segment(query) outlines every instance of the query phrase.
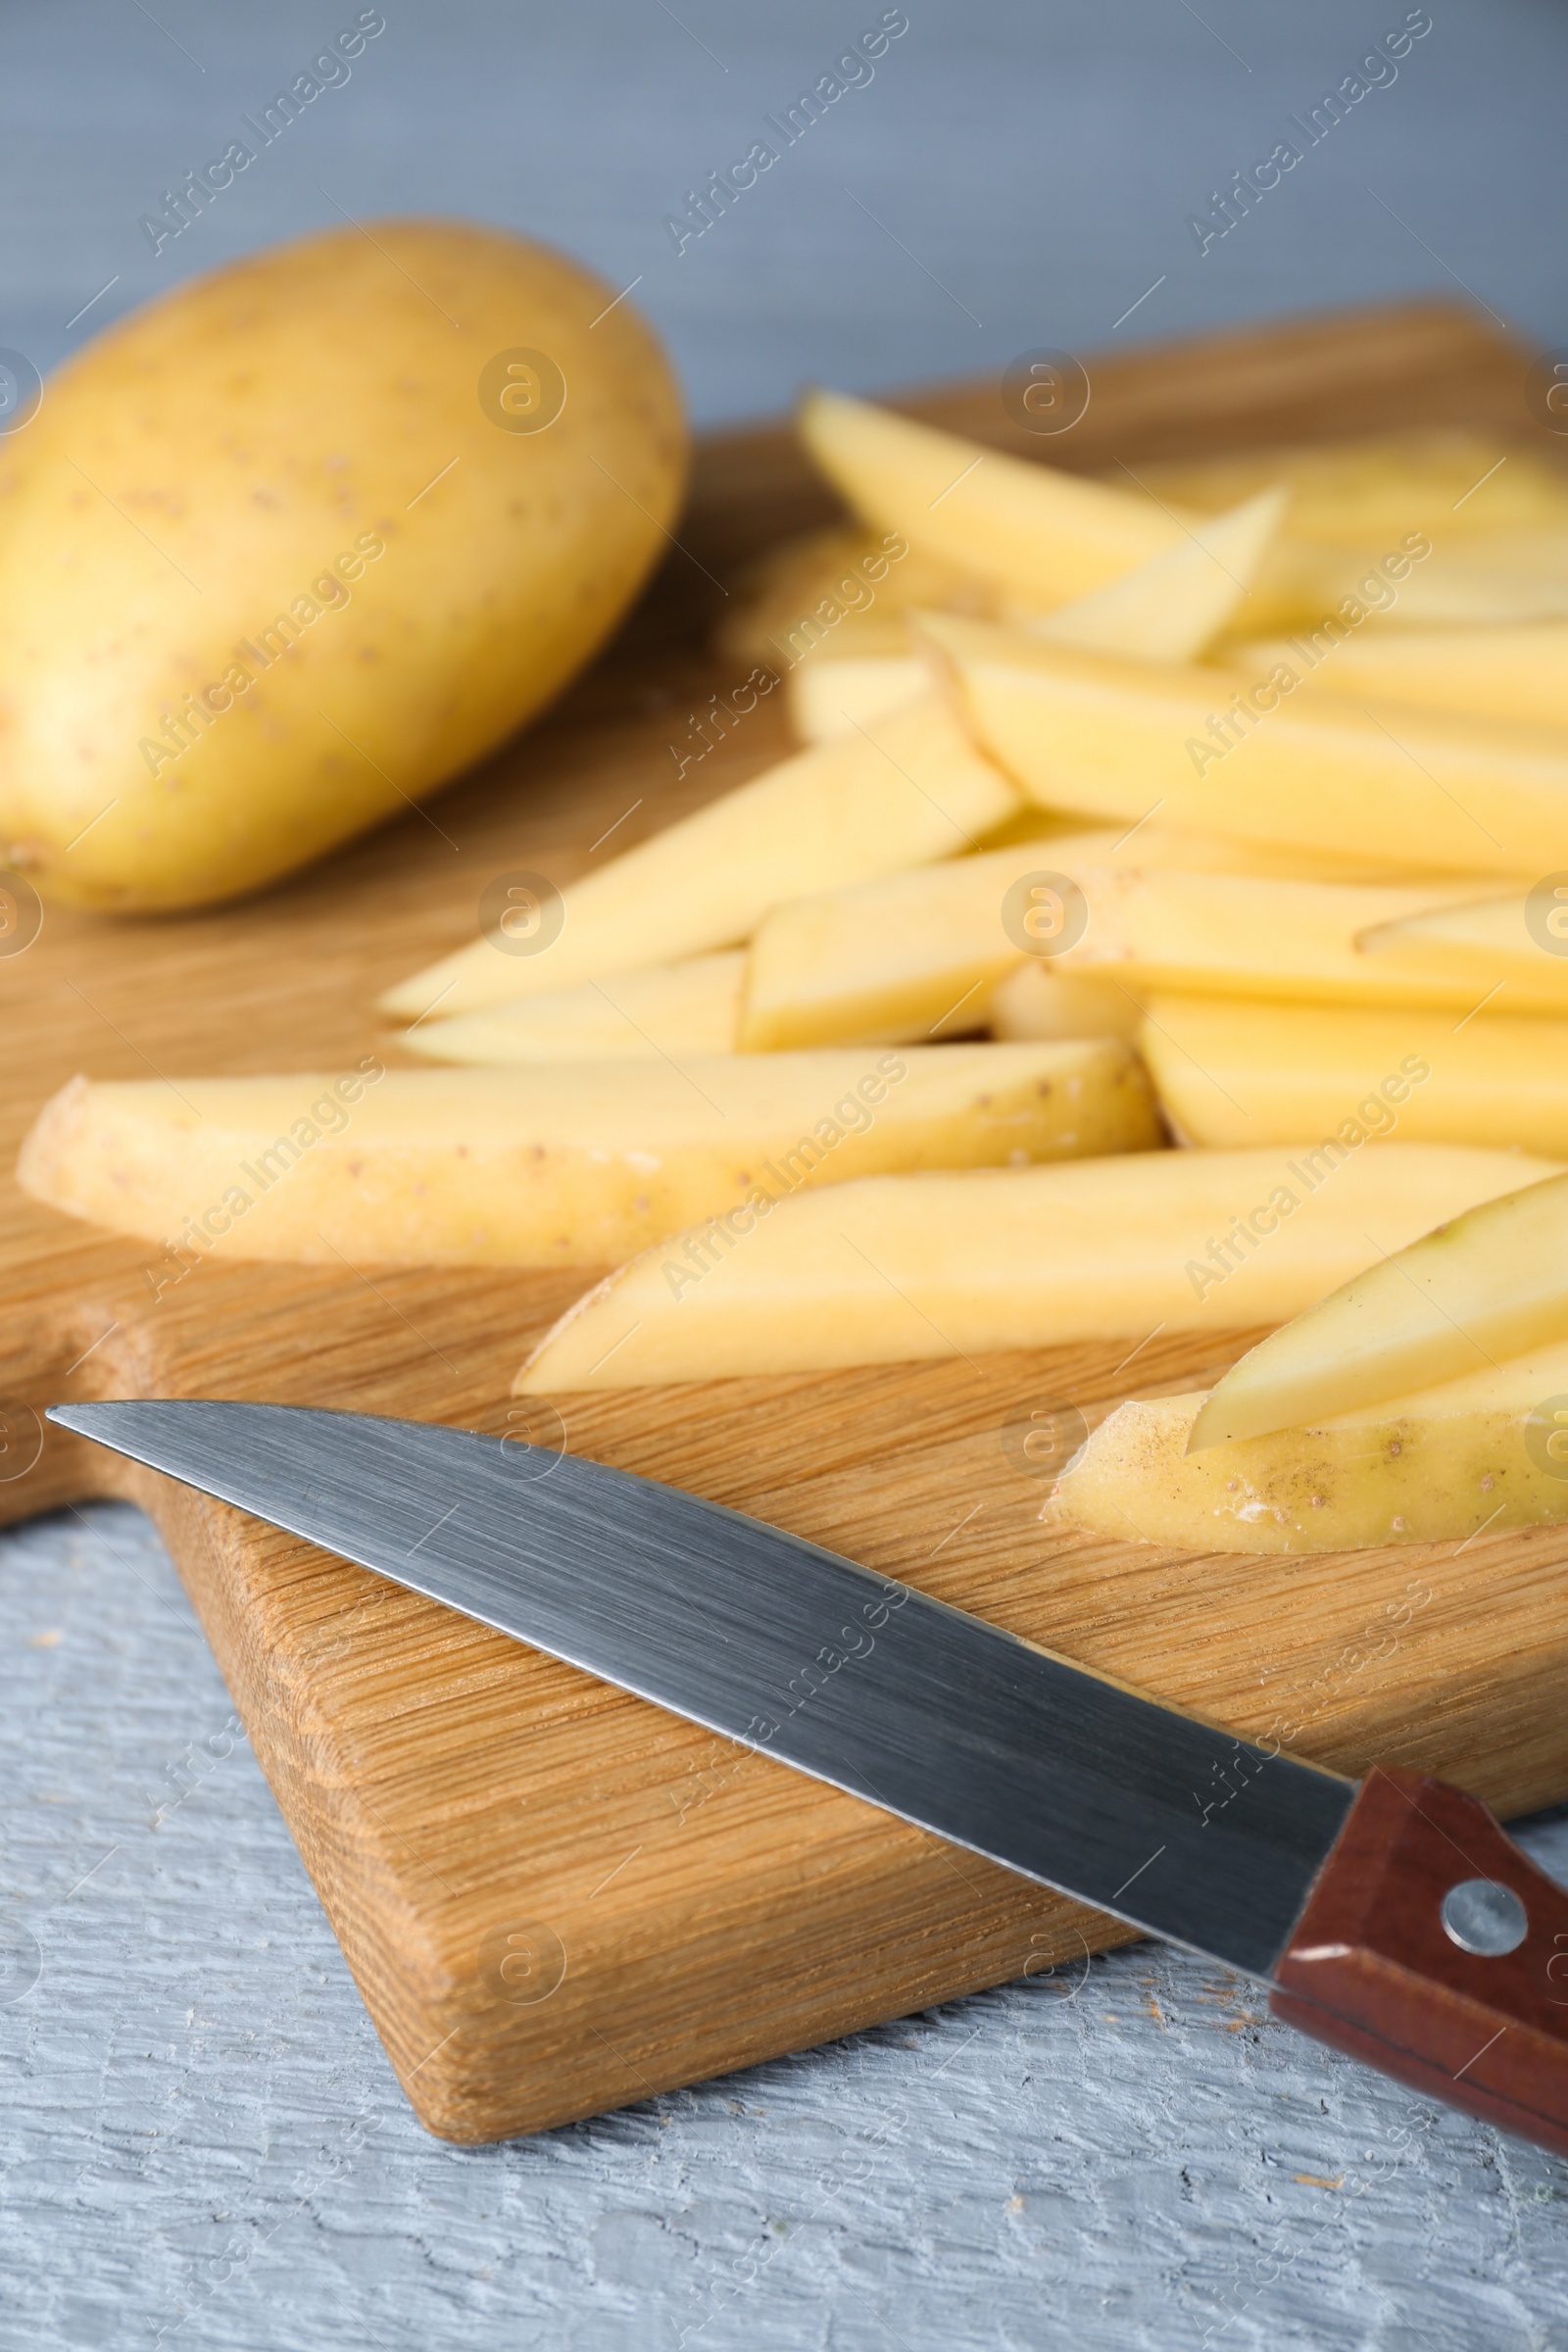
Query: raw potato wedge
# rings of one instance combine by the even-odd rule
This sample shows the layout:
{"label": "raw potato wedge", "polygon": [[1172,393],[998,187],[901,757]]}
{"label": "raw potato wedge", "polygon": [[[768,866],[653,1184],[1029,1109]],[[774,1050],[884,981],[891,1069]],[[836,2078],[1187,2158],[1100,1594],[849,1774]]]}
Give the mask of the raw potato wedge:
{"label": "raw potato wedge", "polygon": [[1445,539],[1487,535],[1500,529],[1568,524],[1568,474],[1527,447],[1463,431],[1446,430],[1266,449],[1214,459],[1139,467],[1141,481],[1150,494],[1208,514],[1226,509],[1275,483],[1291,493],[1290,525],[1293,537],[1348,548],[1385,547],[1415,525],[1441,523]]}
{"label": "raw potato wedge", "polygon": [[1192,1428],[1191,1450],[1308,1424],[1450,1380],[1492,1370],[1498,1360],[1549,1344],[1568,1343],[1568,1182],[1556,1177],[1500,1197],[1452,1219],[1367,1270],[1251,1349],[1215,1387]]}
{"label": "raw potato wedge", "polygon": [[1507,1010],[1545,1006],[1555,993],[1568,999],[1568,884],[1548,876],[1531,893],[1444,905],[1370,928],[1358,936],[1357,947],[1368,959],[1414,978],[1439,972],[1463,976],[1472,990],[1490,990],[1507,988]]}
{"label": "raw potato wedge", "polygon": [[[1317,638],[1338,624],[1375,623],[1376,632],[1432,628],[1519,627],[1547,623],[1568,616],[1568,531],[1560,526],[1495,532],[1449,541],[1439,522],[1440,544],[1436,549],[1424,531],[1408,532],[1379,553],[1337,548],[1281,537],[1261,564],[1249,613],[1257,630],[1291,629]],[[1390,558],[1399,585],[1390,586]]]}
{"label": "raw potato wedge", "polygon": [[1017,808],[1017,790],[973,745],[934,696],[887,716],[874,730],[800,753],[566,886],[561,934],[539,954],[511,954],[484,936],[392,989],[382,1000],[383,1009],[419,1016],[438,1005],[443,1017],[738,943],[749,937],[770,905],[822,888],[838,887],[952,856]]}
{"label": "raw potato wedge", "polygon": [[[1088,922],[1082,936],[1054,957],[1062,973],[1113,980],[1140,996],[1154,991],[1354,1004],[1446,1005],[1462,1013],[1506,976],[1510,1010],[1568,1015],[1568,963],[1535,950],[1512,957],[1450,952],[1429,929],[1434,900],[1452,902],[1453,883],[1366,886],[1203,873],[1073,866]],[[1515,902],[1520,941],[1528,949],[1521,902]],[[1390,938],[1402,943],[1402,952],[1374,952]]]}
{"label": "raw potato wedge", "polygon": [[1116,983],[1059,972],[1054,962],[1029,959],[1019,963],[990,991],[985,1023],[989,1035],[1000,1041],[1110,1035],[1136,1039],[1144,1017],[1138,1002]]}
{"label": "raw potato wedge", "polygon": [[1027,627],[1041,641],[1171,662],[1194,661],[1242,610],[1271,543],[1278,535],[1287,494],[1269,489],[1229,513],[1196,525],[1177,542],[1130,572]]}
{"label": "raw potato wedge", "polygon": [[664,1055],[678,1058],[736,1051],[746,960],[745,951],[733,951],[653,967],[443,1020],[434,1020],[406,1032],[399,1042],[410,1052],[437,1062],[487,1065],[514,1065]]}
{"label": "raw potato wedge", "polygon": [[[1333,626],[1347,596],[1381,614],[1377,631],[1440,624],[1507,625],[1562,617],[1568,606],[1568,475],[1526,448],[1456,431],[1369,440],[1320,448],[1265,451],[1190,466],[1139,469],[1145,490],[1213,513],[1274,482],[1290,491],[1289,533],[1275,542],[1259,570],[1250,611],[1253,629]],[[1391,555],[1396,559],[1397,592],[1391,594],[1384,569]]]}
{"label": "raw potato wedge", "polygon": [[[1137,569],[1031,625],[1031,633],[1048,641],[1166,661],[1192,661],[1232,620],[1280,523],[1284,494],[1270,491],[1198,528]],[[918,657],[818,661],[792,673],[788,689],[792,722],[807,741],[825,741],[923,689],[928,674]]]}
{"label": "raw potato wedge", "polygon": [[1454,625],[1514,626],[1568,618],[1568,525],[1499,531],[1440,548],[1401,588],[1396,617],[1402,628]]}
{"label": "raw potato wedge", "polygon": [[907,652],[906,618],[910,609],[930,607],[989,615],[997,612],[996,594],[968,570],[910,547],[900,534],[839,526],[801,535],[770,550],[744,573],[736,588],[734,605],[713,636],[716,650],[738,663],[760,662],[777,671],[802,662]]}
{"label": "raw potato wedge", "polygon": [[1367,1134],[1397,1133],[1408,1140],[1497,1145],[1568,1156],[1568,1021],[1495,1016],[1490,1009],[1469,1020],[1425,1008],[1394,1011],[1154,995],[1139,1042],[1167,1114],[1184,1142],[1212,1149],[1310,1137],[1307,1158],[1321,1146],[1334,1165]]}
{"label": "raw potato wedge", "polygon": [[1312,691],[1457,711],[1481,719],[1497,718],[1508,724],[1568,731],[1568,622],[1546,621],[1527,625],[1410,628],[1376,627],[1354,634],[1335,622],[1287,638],[1236,641],[1223,649],[1226,664],[1250,681],[1265,680],[1280,662],[1302,673]]}
{"label": "raw potato wedge", "polygon": [[1142,1065],[1121,1043],[1089,1044],[992,1045],[766,1057],[720,1055],[676,1067],[662,1058],[514,1070],[398,1070],[358,1078],[351,1107],[327,1076],[92,1084],[76,1078],[47,1104],[24,1144],[17,1174],[33,1197],[94,1222],[159,1242],[248,1257],[394,1264],[605,1265],[692,1221],[738,1208],[771,1183],[782,1193],[885,1169],[971,1166],[1148,1148],[1159,1134]]}
{"label": "raw potato wedge", "polygon": [[[1440,1220],[1555,1168],[1501,1152],[1388,1145],[1354,1158],[1335,1183],[1315,1193],[1288,1171],[1285,1152],[1155,1152],[1070,1166],[881,1178],[781,1200],[751,1226],[718,1219],[659,1245],[590,1293],[550,1333],[518,1374],[516,1393],[622,1388],[1052,1346],[1082,1340],[1147,1340],[1154,1331],[1235,1327],[1282,1320],[1327,1295],[1382,1248],[1398,1248]],[[1266,1247],[1222,1281],[1200,1282],[1210,1247],[1261,1204],[1274,1203],[1276,1231]]]}
{"label": "raw potato wedge", "polygon": [[1568,1344],[1559,1344],[1439,1386],[1300,1427],[1190,1452],[1189,1438],[1203,1400],[1200,1393],[1125,1403],[1100,1425],[1055,1484],[1051,1514],[1091,1532],[1189,1550],[1278,1554],[1460,1539],[1568,1518]]}
{"label": "raw potato wedge", "polygon": [[953,1034],[984,1024],[990,988],[1020,960],[1022,952],[1003,927],[1007,892],[1044,867],[1057,872],[1072,844],[1090,840],[1103,853],[1114,846],[1114,833],[1026,842],[852,889],[802,897],[774,908],[760,923],[750,948],[739,1043],[754,1052],[866,1038]]}
{"label": "raw potato wedge", "polygon": [[[1494,571],[1477,580],[1468,543],[1494,541],[1499,531],[1555,532],[1568,518],[1563,480],[1532,455],[1468,434],[1445,433],[1362,441],[1322,448],[1268,450],[1189,466],[1140,467],[1141,489],[1213,513],[1274,482],[1290,492],[1289,532],[1277,539],[1260,568],[1249,612],[1252,630],[1317,625],[1352,596],[1363,609],[1396,610],[1401,622],[1434,617],[1433,585],[1441,574],[1436,606],[1454,619],[1493,619],[1500,592],[1517,608],[1520,584],[1500,587]],[[1393,596],[1379,566],[1389,556],[1416,558],[1417,572],[1403,562],[1403,586]],[[1526,615],[1539,608],[1539,592],[1526,587]],[[1430,532],[1442,543],[1434,558]]]}
{"label": "raw potato wedge", "polygon": [[[1388,609],[1396,625],[1525,623],[1568,613],[1568,476],[1527,448],[1456,432],[1361,441],[1321,448],[1265,451],[1190,466],[1140,468],[1141,486],[1147,493],[1212,514],[1276,482],[1290,491],[1289,533],[1278,539],[1260,567],[1250,612],[1254,629],[1318,625],[1366,580],[1369,594],[1358,602]],[[1399,551],[1416,555],[1417,567],[1391,598],[1378,566]]]}
{"label": "raw potato wedge", "polygon": [[826,476],[868,525],[901,533],[914,550],[983,578],[1041,612],[1050,612],[1103,586],[1177,545],[1200,517],[1173,514],[1149,499],[1007,455],[859,400],[819,391],[804,400],[798,419],[802,441]]}
{"label": "raw potato wedge", "polygon": [[913,651],[821,659],[803,662],[789,673],[786,692],[790,722],[796,734],[807,744],[824,743],[853,732],[857,725],[868,725],[890,710],[928,691],[930,680],[926,662]]}
{"label": "raw potato wedge", "polygon": [[[1124,884],[1147,895],[1167,885],[1176,906],[1193,902],[1183,974],[1200,955],[1235,987],[1248,986],[1242,939],[1208,936],[1204,924],[1239,920],[1220,884],[1214,906],[1202,897],[1207,874],[1262,876],[1243,899],[1254,965],[1284,971],[1311,967],[1299,937],[1293,968],[1286,940],[1274,938],[1275,891],[1285,906],[1324,888],[1335,916],[1312,937],[1322,965],[1330,950],[1354,971],[1351,938],[1359,922],[1432,902],[1446,886],[1346,889],[1295,878],[1313,865],[1331,870],[1334,862],[1303,852],[1149,824],[1132,829],[1063,832],[840,891],[787,901],[764,917],[751,943],[740,1041],[744,1050],[761,1051],[861,1039],[955,1035],[985,1020],[989,993],[1025,959],[1029,907],[1023,904],[1031,877],[1082,878],[1091,893],[1088,950],[1104,950],[1098,961],[1080,953],[1041,955],[1059,984],[1050,1002],[1065,1016],[1068,1004],[1120,1008],[1102,1028],[1127,1035],[1147,994],[1128,956],[1125,929],[1102,940],[1095,929],[1102,901],[1115,921],[1123,880],[1111,861],[1138,862]],[[1366,994],[1420,996],[1370,963]],[[1103,1033],[1076,1028],[1024,1031],[1031,1036]]]}
{"label": "raw potato wedge", "polygon": [[1263,705],[1238,716],[1243,694],[1210,668],[1142,663],[1054,646],[987,624],[928,613],[920,628],[949,660],[977,741],[1042,805],[1133,821],[1158,807],[1163,823],[1335,850],[1352,842],[1364,857],[1463,872],[1517,874],[1568,862],[1568,736],[1390,707],[1354,706],[1338,697],[1292,695],[1271,683]]}

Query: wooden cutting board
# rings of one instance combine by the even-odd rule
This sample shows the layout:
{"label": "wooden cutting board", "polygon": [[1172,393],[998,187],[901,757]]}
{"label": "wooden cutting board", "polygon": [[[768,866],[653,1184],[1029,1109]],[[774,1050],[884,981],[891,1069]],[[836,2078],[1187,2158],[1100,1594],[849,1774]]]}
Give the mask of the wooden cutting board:
{"label": "wooden cutting board", "polygon": [[[34,1460],[34,1414],[51,1399],[204,1394],[321,1404],[527,1433],[507,1393],[527,1342],[582,1286],[582,1276],[204,1265],[155,1300],[144,1250],[35,1207],[6,1176],[0,1218],[6,1518],[103,1494],[130,1494],[155,1513],[409,2098],[431,2131],[466,2142],[542,2129],[1079,1956],[1126,1934],[1094,1914],[248,1519],[48,1429]],[[570,1448],[747,1509],[1252,1736],[1285,1723],[1297,1751],[1352,1771],[1376,1755],[1452,1775],[1508,1814],[1568,1796],[1568,1530],[1298,1561],[1166,1553],[1051,1533],[1012,1424],[1064,1401],[1090,1416],[1129,1390],[1205,1382],[1246,1344],[1243,1336],[1030,1354],[559,1401]],[[51,906],[36,944],[0,963],[4,1168],[39,1103],[74,1070],[121,1077],[339,1067],[386,1039],[369,1007],[383,986],[471,934],[483,883],[519,862],[566,881],[618,819],[617,848],[760,767],[787,747],[767,703],[678,783],[671,750],[710,692],[738,683],[701,649],[745,558],[833,512],[781,426],[709,441],[676,553],[618,644],[545,723],[437,804],[255,904],[177,920],[109,922]],[[1285,440],[1458,421],[1529,437],[1524,355],[1464,311],[1433,306],[1304,322],[1089,362],[1094,399],[1074,433],[1039,444],[1009,425],[993,385],[921,395],[911,411],[1084,469]]]}

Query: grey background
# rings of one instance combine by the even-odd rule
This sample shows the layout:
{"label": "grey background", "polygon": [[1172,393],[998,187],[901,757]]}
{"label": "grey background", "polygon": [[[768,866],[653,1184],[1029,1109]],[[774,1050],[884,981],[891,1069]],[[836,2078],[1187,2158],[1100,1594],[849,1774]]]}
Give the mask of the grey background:
{"label": "grey background", "polygon": [[[1298,2041],[1225,1974],[1148,1946],[504,2150],[457,2152],[426,2139],[408,2114],[164,1553],[135,1513],[96,1507],[0,1537],[0,2346],[510,2347],[986,2348],[1538,2347],[1568,2339],[1568,2169]],[[812,377],[858,388],[998,368],[1020,349],[1160,337],[1224,320],[1460,285],[1545,345],[1564,334],[1560,137],[1568,25],[1554,7],[1433,3],[1434,31],[1232,235],[1200,257],[1184,223],[1219,181],[1257,159],[1404,9],[1135,0],[1090,9],[909,0],[910,31],[712,231],[677,259],[660,223],[881,10],[704,0],[386,7],[387,31],[205,216],[154,259],[136,218],[295,74],[355,7],[120,1],[29,8],[0,9],[0,341],[49,368],[110,318],[192,270],[348,213],[436,210],[510,221],[575,251],[635,295],[668,339],[701,420],[768,411]],[[1540,1834],[1568,1878],[1568,1827]]]}
{"label": "grey background", "polygon": [[[35,2352],[68,2346],[498,2352],[542,2345],[593,2352],[1024,2352],[1349,2351],[1523,2352],[1568,2338],[1568,2166],[1429,2103],[1269,2022],[1254,1986],[1149,1944],[572,2128],[493,2149],[456,2150],[426,2138],[407,2109],[167,1559],[146,1522],[124,1506],[95,1506],[0,1537],[5,1849],[0,1980],[0,2345]],[[1532,1841],[1568,1878],[1568,1821]]]}
{"label": "grey background", "polygon": [[[185,171],[215,155],[358,9],[358,0],[271,0],[267,9],[167,1],[86,0],[29,9],[13,0],[0,17],[0,180],[7,225],[0,338],[47,368],[120,310],[232,254],[352,215],[433,210],[508,222],[569,248],[620,287],[642,274],[636,298],[668,340],[702,421],[776,409],[806,379],[858,387],[1000,368],[1024,348],[1167,335],[1222,321],[1435,288],[1464,288],[1545,344],[1563,339],[1561,123],[1568,20],[1544,0],[1432,0],[1433,31],[1230,235],[1201,256],[1185,223],[1236,169],[1248,169],[1406,12],[1403,0],[1322,0],[1312,8],[1180,0],[908,0],[909,32],[708,234],[677,257],[661,223],[708,171],[726,165],[882,11],[881,0],[796,0],[787,8],[719,0],[572,0],[571,6],[386,0],[387,31],[156,260],[136,222]],[[120,280],[69,333],[66,323],[113,276]],[[1118,330],[1112,323],[1163,274],[1165,281]]]}

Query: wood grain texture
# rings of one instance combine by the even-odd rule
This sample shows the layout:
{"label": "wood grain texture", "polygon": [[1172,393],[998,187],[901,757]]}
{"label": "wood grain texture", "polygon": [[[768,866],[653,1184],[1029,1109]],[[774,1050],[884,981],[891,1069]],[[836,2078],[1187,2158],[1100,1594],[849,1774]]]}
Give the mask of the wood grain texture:
{"label": "wood grain texture", "polygon": [[[162,1527],[399,2076],[428,2128],[462,2141],[531,2131],[918,2008],[1120,1938],[1115,1925],[337,1561],[51,1430],[35,1465],[0,1486],[0,1517],[115,1492],[145,1501]],[[1553,1698],[1568,1653],[1568,1532],[1297,1561],[1187,1556],[1048,1533],[1009,1426],[1041,1403],[1068,1402],[1091,1419],[1129,1391],[1207,1381],[1247,1341],[1106,1347],[560,1401],[568,1446],[766,1517],[1228,1725],[1351,1771],[1377,1757],[1456,1778],[1506,1815],[1568,1795],[1568,1744]],[[206,915],[114,925],[50,906],[39,941],[0,965],[4,1167],[40,1102],[76,1068],[104,1078],[340,1067],[389,1041],[369,1008],[379,989],[469,936],[483,884],[516,864],[567,881],[611,825],[618,849],[782,753],[782,714],[766,702],[678,784],[668,747],[707,693],[733,684],[701,646],[744,559],[832,511],[782,432],[766,430],[708,444],[678,551],[613,651],[545,722],[450,794],[280,892]],[[7,1180],[0,1203],[0,1393],[24,1408],[94,1396],[222,1394],[520,1429],[507,1390],[526,1346],[583,1284],[580,1274],[203,1265],[154,1300],[144,1250],[37,1208]],[[1076,433],[1039,446],[1008,427],[994,386],[910,401],[918,412],[1083,467],[1405,425],[1468,422],[1525,437],[1524,356],[1457,309],[1431,306],[1275,328],[1090,365],[1095,399]]]}
{"label": "wood grain texture", "polygon": [[[1424,2091],[1563,2155],[1568,2154],[1568,1894],[1511,1842],[1478,1799],[1423,1774],[1379,1768],[1368,1774],[1293,1934],[1269,2004],[1274,2015]],[[1527,1925],[1522,1939],[1512,1951],[1485,1955],[1462,1949],[1445,1931],[1441,1907],[1450,1888],[1476,1879],[1505,1886],[1522,1901]]]}

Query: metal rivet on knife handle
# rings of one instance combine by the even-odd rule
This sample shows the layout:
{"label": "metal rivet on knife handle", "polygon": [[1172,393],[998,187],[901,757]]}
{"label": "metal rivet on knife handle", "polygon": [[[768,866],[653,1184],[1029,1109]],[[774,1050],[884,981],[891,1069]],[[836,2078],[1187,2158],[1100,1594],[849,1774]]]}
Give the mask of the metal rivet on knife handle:
{"label": "metal rivet on knife handle", "polygon": [[1568,2155],[1568,1893],[1537,1869],[1478,1799],[1421,1773],[1378,1766],[1366,1777],[1275,1969],[1271,2010],[1298,2029],[1484,2120]]}
{"label": "metal rivet on knife handle", "polygon": [[1500,1956],[1516,1949],[1528,1933],[1529,1922],[1526,1908],[1513,1889],[1494,1881],[1471,1877],[1451,1886],[1442,1900],[1441,1917],[1446,1933],[1459,1948],[1478,1955]]}

